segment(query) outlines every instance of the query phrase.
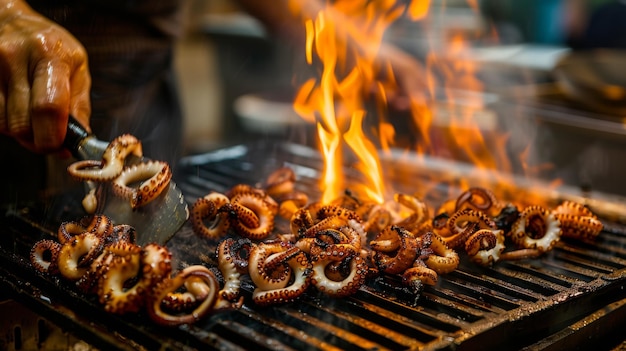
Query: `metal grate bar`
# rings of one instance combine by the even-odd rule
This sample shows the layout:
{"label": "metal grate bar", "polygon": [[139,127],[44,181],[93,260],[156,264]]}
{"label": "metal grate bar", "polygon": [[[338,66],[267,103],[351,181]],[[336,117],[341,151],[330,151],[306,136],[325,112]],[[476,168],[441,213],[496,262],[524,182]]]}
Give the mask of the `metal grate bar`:
{"label": "metal grate bar", "polygon": [[[461,329],[464,324],[460,319],[445,320],[442,318],[441,311],[454,311],[444,304],[440,305],[436,304],[420,304],[416,306],[407,305],[407,303],[392,299],[378,292],[373,292],[366,289],[362,289],[352,298],[356,301],[367,306],[371,309],[376,308],[377,313],[385,315],[387,314],[392,315],[403,323],[411,322],[413,328],[417,328],[426,333],[435,335],[442,332],[447,333],[453,333]],[[459,309],[456,313],[470,320],[475,320],[481,318],[475,315]],[[422,297],[426,296],[425,293]],[[412,333],[412,331],[407,332]]]}
{"label": "metal grate bar", "polygon": [[498,277],[500,284],[510,285],[511,289],[524,291],[526,289],[532,291],[536,301],[547,296],[551,296],[568,289],[577,281],[571,280],[571,282],[566,281],[563,276],[555,276],[546,274],[533,268],[529,265],[525,265],[518,263],[511,264],[507,263],[503,263],[497,266],[490,272],[490,276]]}
{"label": "metal grate bar", "polygon": [[244,350],[275,351],[294,351],[298,348],[294,348],[282,343],[275,337],[269,337],[267,334],[261,333],[247,325],[233,320],[224,320],[217,324],[213,328],[215,333],[221,337],[239,346]]}

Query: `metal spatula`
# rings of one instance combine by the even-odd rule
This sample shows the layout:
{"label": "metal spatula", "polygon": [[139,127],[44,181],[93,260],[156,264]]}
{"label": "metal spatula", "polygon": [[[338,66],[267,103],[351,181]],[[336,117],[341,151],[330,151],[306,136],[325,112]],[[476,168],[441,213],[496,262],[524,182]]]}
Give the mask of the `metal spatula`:
{"label": "metal spatula", "polygon": [[[173,181],[169,181],[169,188],[162,192],[159,197],[144,206],[133,210],[128,199],[124,199],[115,195],[109,182],[102,183],[86,182],[87,191],[95,189],[98,205],[95,213],[107,215],[117,224],[129,224],[135,228],[137,235],[137,243],[142,246],[148,243],[156,243],[163,245],[178,231],[189,217],[189,213],[187,205],[180,190]],[[74,117],[70,116],[64,146],[69,149],[76,158],[82,160],[100,160],[109,143],[97,139],[95,135],[88,133]],[[149,159],[130,156],[126,160],[126,165],[135,164]]]}

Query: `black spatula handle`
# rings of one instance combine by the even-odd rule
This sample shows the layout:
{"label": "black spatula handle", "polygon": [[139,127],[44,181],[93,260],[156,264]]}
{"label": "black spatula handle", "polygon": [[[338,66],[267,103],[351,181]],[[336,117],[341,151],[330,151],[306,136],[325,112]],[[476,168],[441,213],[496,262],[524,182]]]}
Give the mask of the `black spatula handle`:
{"label": "black spatula handle", "polygon": [[71,152],[73,156],[77,158],[81,158],[81,154],[79,153],[79,149],[82,143],[90,134],[78,121],[78,120],[70,114],[68,121],[66,136],[64,140],[63,145]]}

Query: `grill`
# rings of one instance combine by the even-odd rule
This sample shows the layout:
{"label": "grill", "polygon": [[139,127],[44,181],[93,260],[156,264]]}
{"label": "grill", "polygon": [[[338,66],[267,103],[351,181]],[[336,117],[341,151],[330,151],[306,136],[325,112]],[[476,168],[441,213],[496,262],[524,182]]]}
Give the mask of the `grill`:
{"label": "grill", "polygon": [[[50,203],[6,206],[0,239],[0,286],[6,298],[28,307],[35,317],[27,318],[24,310],[4,321],[5,332],[0,339],[4,350],[22,350],[28,338],[41,347],[57,343],[70,343],[79,340],[100,349],[193,350],[197,349],[314,350],[352,349],[379,350],[420,349],[429,350],[522,349],[562,350],[593,346],[599,349],[610,349],[624,340],[616,327],[626,322],[626,226],[614,220],[606,221],[605,229],[595,243],[562,240],[552,252],[541,258],[514,262],[499,262],[490,268],[482,268],[464,260],[455,272],[440,276],[437,286],[424,288],[420,296],[409,295],[396,277],[388,276],[370,281],[356,295],[341,299],[328,298],[311,291],[298,302],[268,307],[260,307],[251,302],[252,284],[243,280],[246,302],[241,309],[217,313],[193,325],[176,328],[163,328],[148,322],[144,314],[120,316],[107,314],[93,298],[78,293],[63,281],[37,274],[29,265],[28,252],[35,241],[55,233],[59,219],[76,218],[80,197],[68,194]],[[224,191],[238,183],[254,184],[279,167],[286,165],[297,171],[299,189],[315,195],[322,162],[316,151],[302,145],[262,142],[249,145],[240,145],[182,159],[177,171],[177,182],[189,203],[211,190]],[[168,244],[178,267],[190,264],[214,264],[215,245],[197,237],[187,223]],[[397,191],[415,192],[415,184],[428,181],[422,169],[389,165],[385,169],[396,169]],[[433,194],[446,194],[450,185],[432,184]],[[358,178],[348,170],[348,178]],[[277,223],[280,231],[286,223]]]}

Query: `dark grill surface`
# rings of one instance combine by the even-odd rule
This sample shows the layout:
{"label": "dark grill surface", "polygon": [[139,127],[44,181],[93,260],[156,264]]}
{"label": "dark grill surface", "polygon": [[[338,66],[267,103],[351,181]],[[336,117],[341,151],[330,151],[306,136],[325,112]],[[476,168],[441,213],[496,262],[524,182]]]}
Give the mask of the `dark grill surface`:
{"label": "dark grill surface", "polygon": [[[626,295],[624,291],[626,259],[626,230],[621,224],[607,223],[597,242],[562,241],[547,255],[539,259],[497,263],[491,268],[482,268],[465,261],[452,273],[440,276],[437,286],[425,288],[420,296],[409,295],[396,277],[384,277],[370,281],[356,295],[342,299],[327,298],[312,291],[298,302],[263,308],[254,305],[250,298],[252,286],[244,280],[246,302],[242,309],[217,313],[193,325],[179,328],[161,328],[151,324],[143,314],[120,317],[106,314],[93,298],[81,296],[63,282],[36,274],[30,268],[26,254],[35,241],[55,230],[57,222],[51,218],[64,218],[72,206],[66,204],[61,208],[8,208],[1,244],[2,270],[2,288],[49,319],[56,321],[93,344],[104,349],[252,349],[256,350],[409,349],[449,350],[502,349],[578,349],[594,344],[597,349],[606,349],[620,341],[618,328],[626,321]],[[175,179],[190,203],[212,190],[221,192],[238,183],[254,184],[263,180],[272,170],[285,165],[293,167],[298,176],[298,188],[315,195],[322,164],[316,152],[305,147],[288,144],[262,144],[242,145],[183,159]],[[168,244],[179,266],[201,263],[213,264],[214,244],[196,237],[187,224]],[[396,191],[415,192],[416,177],[398,182]]]}

